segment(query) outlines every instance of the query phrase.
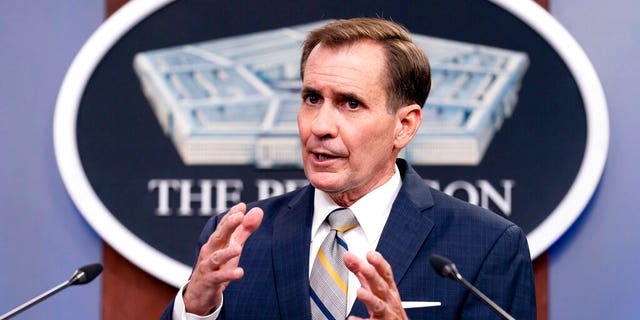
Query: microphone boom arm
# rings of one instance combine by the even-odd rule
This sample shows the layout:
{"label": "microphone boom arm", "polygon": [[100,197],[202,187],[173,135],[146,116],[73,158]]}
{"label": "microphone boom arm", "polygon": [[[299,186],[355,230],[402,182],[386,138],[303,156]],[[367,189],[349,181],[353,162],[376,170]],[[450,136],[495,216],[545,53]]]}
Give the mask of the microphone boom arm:
{"label": "microphone boom arm", "polygon": [[85,284],[92,281],[95,278],[102,272],[103,268],[101,264],[96,263],[84,266],[75,271],[69,280],[62,283],[42,294],[30,300],[8,312],[0,316],[0,320],[5,320],[10,318],[38,303],[56,293],[72,285],[78,285]]}
{"label": "microphone boom arm", "polygon": [[19,306],[1,316],[0,315],[0,320],[5,320],[10,318],[38,303],[52,295],[66,288],[72,284],[71,279],[64,282],[46,292]]}
{"label": "microphone boom arm", "polygon": [[494,311],[500,315],[502,319],[511,320],[515,320],[515,319],[484,294],[463,278],[452,261],[445,257],[433,253],[429,258],[431,266],[441,276],[455,280],[462,284],[466,289],[470,291],[483,302],[489,306]]}
{"label": "microphone boom arm", "polygon": [[455,279],[461,283],[462,285],[487,304],[504,319],[509,320],[516,320],[499,306],[486,296],[480,291],[463,278],[459,273],[456,273]]}

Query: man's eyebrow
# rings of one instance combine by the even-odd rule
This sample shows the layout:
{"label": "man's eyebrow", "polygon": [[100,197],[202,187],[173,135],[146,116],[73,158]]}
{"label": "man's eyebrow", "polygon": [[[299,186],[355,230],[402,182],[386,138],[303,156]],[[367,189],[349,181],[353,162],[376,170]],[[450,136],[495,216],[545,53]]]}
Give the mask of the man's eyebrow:
{"label": "man's eyebrow", "polygon": [[305,86],[306,87],[302,87],[301,92],[303,95],[310,94],[317,94],[318,92],[319,91],[311,87]]}
{"label": "man's eyebrow", "polygon": [[359,95],[349,92],[338,92],[337,94],[341,99],[346,100],[351,100],[362,101],[362,100]]}
{"label": "man's eyebrow", "polygon": [[[339,97],[342,101],[349,100],[355,100],[361,102],[365,101],[357,94],[352,92],[337,92],[336,91],[335,96]],[[320,95],[320,91],[312,87],[306,86],[301,88],[301,95],[305,96],[306,95],[314,94],[316,95]]]}

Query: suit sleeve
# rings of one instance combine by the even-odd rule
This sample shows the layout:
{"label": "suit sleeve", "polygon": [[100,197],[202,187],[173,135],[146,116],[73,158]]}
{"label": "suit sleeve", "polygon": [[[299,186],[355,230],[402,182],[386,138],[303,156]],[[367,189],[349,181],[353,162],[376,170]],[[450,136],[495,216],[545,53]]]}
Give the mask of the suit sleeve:
{"label": "suit sleeve", "polygon": [[[535,290],[532,265],[526,237],[519,227],[511,224],[497,240],[485,258],[480,269],[472,283],[489,298],[515,318],[521,320],[536,320],[536,311]],[[469,293],[464,304],[462,318],[467,319],[500,319],[499,315],[475,296]]]}

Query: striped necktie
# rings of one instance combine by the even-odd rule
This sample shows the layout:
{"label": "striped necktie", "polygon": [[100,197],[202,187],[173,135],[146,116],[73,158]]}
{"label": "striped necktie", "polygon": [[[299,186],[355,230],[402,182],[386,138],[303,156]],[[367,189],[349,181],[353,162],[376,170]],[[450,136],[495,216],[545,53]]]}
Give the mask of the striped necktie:
{"label": "striped necktie", "polygon": [[322,319],[345,319],[347,315],[347,298],[348,270],[344,264],[343,259],[343,255],[348,249],[346,242],[343,239],[343,233],[357,226],[358,223],[352,211],[347,208],[340,208],[331,212],[327,218],[331,230],[321,245],[313,265],[310,280],[311,311],[313,320]]}

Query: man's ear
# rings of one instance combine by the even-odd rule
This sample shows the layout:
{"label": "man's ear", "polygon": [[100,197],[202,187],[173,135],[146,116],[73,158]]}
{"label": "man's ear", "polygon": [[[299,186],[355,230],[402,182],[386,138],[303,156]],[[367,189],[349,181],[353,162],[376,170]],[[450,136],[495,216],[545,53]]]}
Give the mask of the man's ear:
{"label": "man's ear", "polygon": [[398,150],[406,147],[416,134],[422,122],[422,110],[420,106],[416,104],[412,104],[400,108],[396,113],[397,120],[396,124],[394,146]]}

